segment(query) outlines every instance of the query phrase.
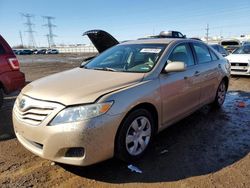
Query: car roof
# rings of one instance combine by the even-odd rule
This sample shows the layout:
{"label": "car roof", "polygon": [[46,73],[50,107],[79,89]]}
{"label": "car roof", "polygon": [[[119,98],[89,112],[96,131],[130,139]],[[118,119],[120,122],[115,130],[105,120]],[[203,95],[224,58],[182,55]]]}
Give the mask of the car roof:
{"label": "car roof", "polygon": [[197,40],[192,39],[188,39],[176,38],[149,38],[147,39],[134,40],[123,42],[124,43],[120,43],[120,45],[125,44],[170,44],[170,43],[179,41],[180,42],[184,41],[187,42],[202,42]]}

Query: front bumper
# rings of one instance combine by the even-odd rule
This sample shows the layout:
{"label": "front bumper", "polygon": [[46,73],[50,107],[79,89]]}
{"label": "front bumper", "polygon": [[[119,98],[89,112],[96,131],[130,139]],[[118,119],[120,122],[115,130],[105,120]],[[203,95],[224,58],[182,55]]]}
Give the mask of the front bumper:
{"label": "front bumper", "polygon": [[[243,63],[245,64],[237,63],[231,63],[231,75],[249,75],[250,77],[250,67],[249,63]],[[246,64],[248,65],[245,65]]]}
{"label": "front bumper", "polygon": [[[36,125],[31,125],[25,122],[21,121],[19,117],[18,117],[13,110],[13,121],[15,133],[20,143],[27,149],[33,153],[43,158],[62,163],[81,166],[85,166],[93,164],[113,157],[114,153],[115,136],[118,128],[122,120],[122,115],[115,115],[113,116],[105,114],[101,116],[88,120],[81,122],[71,123],[52,126],[48,126],[44,124]],[[84,152],[82,156],[67,156],[67,152],[73,148],[83,148]]]}

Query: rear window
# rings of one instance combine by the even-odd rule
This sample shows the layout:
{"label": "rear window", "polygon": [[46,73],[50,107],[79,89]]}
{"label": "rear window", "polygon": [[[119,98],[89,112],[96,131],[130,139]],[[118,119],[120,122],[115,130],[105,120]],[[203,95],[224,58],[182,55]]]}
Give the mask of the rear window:
{"label": "rear window", "polygon": [[168,61],[172,62],[175,61],[179,61],[184,62],[187,66],[191,66],[194,65],[194,61],[193,57],[192,52],[189,45],[187,44],[181,44],[177,46],[170,55]]}
{"label": "rear window", "polygon": [[197,56],[198,62],[199,63],[201,64],[209,62],[212,60],[210,53],[208,49],[205,45],[196,43],[194,45],[195,52]]}
{"label": "rear window", "polygon": [[0,44],[0,54],[5,54],[5,52],[4,48],[2,44]]}
{"label": "rear window", "polygon": [[219,59],[216,55],[211,49],[210,52],[213,62],[214,61],[215,61]]}

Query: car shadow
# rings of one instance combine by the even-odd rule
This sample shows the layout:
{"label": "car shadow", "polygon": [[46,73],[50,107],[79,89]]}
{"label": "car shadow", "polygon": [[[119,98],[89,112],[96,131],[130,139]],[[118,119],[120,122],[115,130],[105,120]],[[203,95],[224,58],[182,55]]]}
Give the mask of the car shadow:
{"label": "car shadow", "polygon": [[[4,99],[2,108],[0,108],[0,141],[12,139],[16,137],[15,134],[12,121],[12,110],[17,96],[19,95],[20,91],[16,91],[12,93],[4,96]],[[26,81],[25,85],[29,84],[30,82],[31,81]]]}
{"label": "car shadow", "polygon": [[[161,132],[156,138],[144,157],[139,161],[132,164],[139,168],[143,174],[132,172],[128,169],[128,163],[122,162],[114,158],[91,166],[83,167],[79,167],[60,164],[64,169],[76,175],[94,180],[111,183],[120,183],[141,182],[150,183],[157,182],[176,181],[190,177],[203,175],[215,172],[232,164],[243,158],[250,152],[250,98],[250,93],[239,91],[231,91],[227,93],[227,98],[224,105],[221,109],[217,110],[208,105],[199,110],[190,116]],[[246,104],[244,106],[238,106],[238,102]]]}
{"label": "car shadow", "polygon": [[15,92],[7,96],[4,96],[4,100],[2,108],[0,108],[0,141],[11,139],[16,137],[15,136],[12,120],[12,111],[14,103],[19,92]]}

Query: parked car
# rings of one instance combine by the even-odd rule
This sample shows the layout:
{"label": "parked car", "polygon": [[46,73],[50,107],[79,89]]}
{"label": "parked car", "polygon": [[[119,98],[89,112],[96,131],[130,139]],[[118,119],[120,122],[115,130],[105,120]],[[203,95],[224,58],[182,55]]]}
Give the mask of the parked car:
{"label": "parked car", "polygon": [[186,35],[183,35],[181,32],[177,31],[163,31],[158,34],[160,35],[155,35],[142,38],[139,38],[139,40],[141,40],[153,38],[186,38]]}
{"label": "parked car", "polygon": [[29,55],[33,54],[33,51],[28,49],[22,49],[24,50],[20,50],[16,51],[16,55]]}
{"label": "parked car", "polygon": [[16,55],[18,55],[18,54],[20,50],[21,49],[13,49],[13,53]]}
{"label": "parked car", "polygon": [[141,157],[149,146],[153,136],[167,127],[192,113],[204,105],[212,103],[215,107],[220,107],[224,102],[229,82],[230,68],[228,61],[217,52],[203,42],[189,39],[173,39],[162,38],[130,41],[119,44],[117,40],[107,33],[100,30],[95,30],[86,33],[100,54],[94,58],[83,63],[80,67],[40,79],[31,83],[24,88],[15,103],[13,111],[13,120],[16,136],[21,144],[36,155],[57,162],[84,166],[93,164],[115,156],[121,160],[132,161]]}
{"label": "parked car", "polygon": [[250,45],[244,45],[233,52],[233,53],[226,57],[229,61],[231,65],[231,74],[234,75],[246,75],[250,76]]}
{"label": "parked car", "polygon": [[3,93],[8,94],[16,90],[18,90],[22,88],[25,84],[25,76],[19,69],[19,63],[16,57],[11,48],[1,35],[0,36],[0,107],[2,106],[3,102]]}
{"label": "parked car", "polygon": [[38,49],[32,49],[32,54],[37,54]]}
{"label": "parked car", "polygon": [[240,47],[241,45],[240,41],[236,39],[224,39],[220,41],[220,45],[224,46],[222,47],[224,48],[230,53],[231,53],[236,49]]}
{"label": "parked car", "polygon": [[35,54],[46,54],[47,50],[48,49],[42,49],[38,50]]}
{"label": "parked car", "polygon": [[229,52],[223,48],[224,47],[218,44],[211,44],[210,46],[218,52],[224,57],[229,55]]}
{"label": "parked car", "polygon": [[49,49],[47,52],[47,54],[59,54],[59,51],[56,49]]}
{"label": "parked car", "polygon": [[12,49],[12,50],[15,55],[18,50],[16,49]]}

